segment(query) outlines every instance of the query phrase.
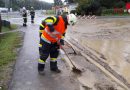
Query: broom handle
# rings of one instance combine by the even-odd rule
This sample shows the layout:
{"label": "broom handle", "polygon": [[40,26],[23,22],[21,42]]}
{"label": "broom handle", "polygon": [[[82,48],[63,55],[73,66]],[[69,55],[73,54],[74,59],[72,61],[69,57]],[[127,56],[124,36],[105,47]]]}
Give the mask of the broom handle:
{"label": "broom handle", "polygon": [[[76,67],[73,63],[69,56],[68,55],[65,51],[60,42],[60,39],[57,39],[56,37],[57,43],[60,47],[65,53],[71,63],[74,68],[76,68]],[[57,37],[57,36],[53,34],[53,35]]]}
{"label": "broom handle", "polygon": [[65,55],[66,55],[73,66],[75,68],[77,67],[75,66],[70,58],[60,43],[61,42],[57,42],[60,47],[65,53]]}

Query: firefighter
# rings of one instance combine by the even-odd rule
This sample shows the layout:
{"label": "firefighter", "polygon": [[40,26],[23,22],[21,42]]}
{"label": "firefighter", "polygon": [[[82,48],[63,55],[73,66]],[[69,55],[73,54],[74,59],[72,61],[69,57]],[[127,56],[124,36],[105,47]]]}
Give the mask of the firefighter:
{"label": "firefighter", "polygon": [[34,23],[35,13],[34,8],[32,6],[30,11],[31,19],[31,23]]}
{"label": "firefighter", "polygon": [[57,63],[57,59],[59,52],[60,44],[63,45],[64,45],[64,41],[63,39],[65,35],[65,32],[67,28],[67,25],[74,25],[76,23],[77,19],[75,15],[73,14],[68,14],[70,15],[58,16],[54,16],[48,17],[42,21],[42,23],[40,25],[40,40],[39,47],[40,59],[38,61],[38,70],[40,74],[44,73],[45,64],[46,60],[48,57],[49,55],[50,57],[50,70],[56,72],[56,73],[60,73],[61,71],[62,70],[58,69]]}
{"label": "firefighter", "polygon": [[27,24],[27,11],[25,7],[24,6],[22,10],[23,22],[23,26],[27,27],[25,26],[27,26],[26,22]]}

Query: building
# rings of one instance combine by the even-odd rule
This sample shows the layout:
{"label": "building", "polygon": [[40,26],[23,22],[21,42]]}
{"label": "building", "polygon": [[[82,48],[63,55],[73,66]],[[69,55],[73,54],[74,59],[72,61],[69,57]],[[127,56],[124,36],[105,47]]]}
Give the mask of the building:
{"label": "building", "polygon": [[64,13],[69,13],[73,10],[76,10],[76,7],[79,5],[76,3],[68,3],[67,1],[62,4],[64,5],[55,6],[54,5],[53,10],[55,10],[56,15],[60,15]]}

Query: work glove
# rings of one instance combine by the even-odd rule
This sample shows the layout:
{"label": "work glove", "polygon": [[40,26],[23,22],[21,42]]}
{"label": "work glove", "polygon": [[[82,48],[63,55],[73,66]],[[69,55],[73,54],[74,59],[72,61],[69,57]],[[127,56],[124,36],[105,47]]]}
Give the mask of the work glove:
{"label": "work glove", "polygon": [[62,39],[60,39],[60,44],[63,45],[64,45],[64,40]]}

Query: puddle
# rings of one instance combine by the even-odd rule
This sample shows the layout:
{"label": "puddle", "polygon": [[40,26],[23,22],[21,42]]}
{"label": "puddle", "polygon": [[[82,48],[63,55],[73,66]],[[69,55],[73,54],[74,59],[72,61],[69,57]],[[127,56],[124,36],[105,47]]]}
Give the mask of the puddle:
{"label": "puddle", "polygon": [[130,61],[129,63],[130,59],[129,61],[130,57],[130,43],[127,42],[123,40],[89,40],[91,41],[87,40],[83,42],[83,45],[87,45],[87,46],[92,48],[97,51],[103,54],[103,56],[104,54],[107,60],[106,62],[116,71],[121,75],[127,79],[130,84],[130,69],[129,71],[130,65]]}

